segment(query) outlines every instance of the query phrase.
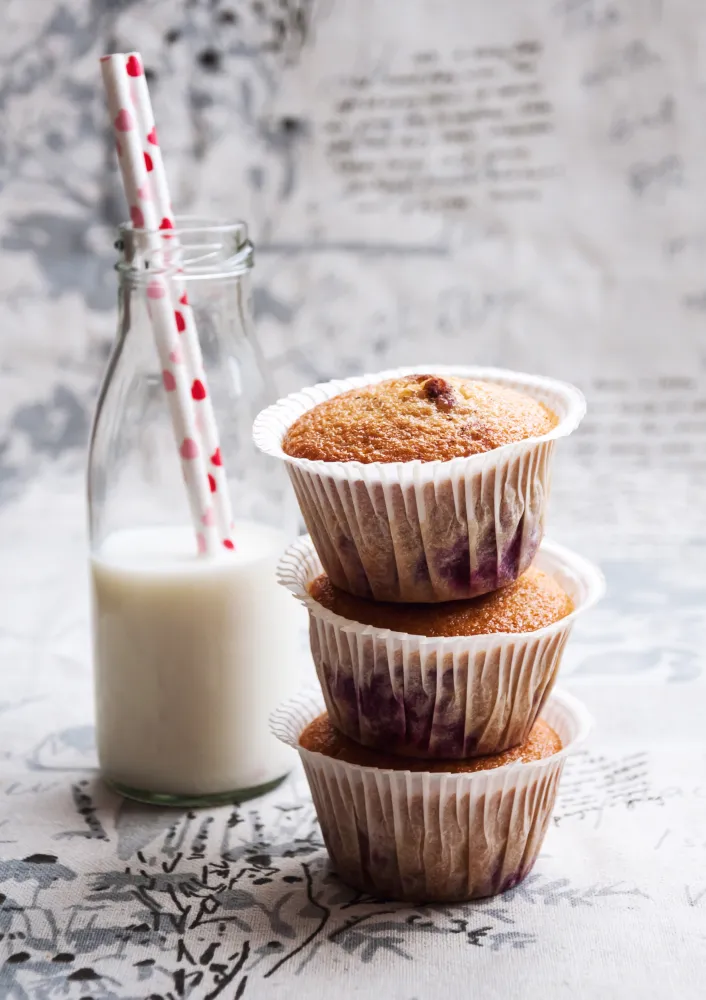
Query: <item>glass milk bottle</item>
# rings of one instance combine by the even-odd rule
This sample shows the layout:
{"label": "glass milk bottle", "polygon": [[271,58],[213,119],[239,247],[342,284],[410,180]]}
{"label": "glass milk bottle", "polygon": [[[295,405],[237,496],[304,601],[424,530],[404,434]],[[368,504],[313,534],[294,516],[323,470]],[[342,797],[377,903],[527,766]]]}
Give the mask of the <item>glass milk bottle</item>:
{"label": "glass milk bottle", "polygon": [[[259,410],[276,396],[251,328],[248,283],[254,255],[244,223],[217,225],[183,218],[174,230],[151,238],[126,225],[120,232],[118,337],[99,396],[91,440],[88,476],[93,612],[96,731],[100,766],[105,779],[124,795],[147,801],[188,805],[247,798],[271,788],[289,771],[292,761],[269,731],[268,718],[274,706],[297,690],[304,612],[274,578],[277,559],[297,530],[295,500],[277,464],[263,459],[252,443],[252,421]],[[157,274],[168,282],[177,313],[185,290],[198,332],[207,384],[220,434],[220,454],[207,455],[225,471],[233,513],[233,551],[221,546],[215,556],[199,556],[149,313],[148,287]]]}

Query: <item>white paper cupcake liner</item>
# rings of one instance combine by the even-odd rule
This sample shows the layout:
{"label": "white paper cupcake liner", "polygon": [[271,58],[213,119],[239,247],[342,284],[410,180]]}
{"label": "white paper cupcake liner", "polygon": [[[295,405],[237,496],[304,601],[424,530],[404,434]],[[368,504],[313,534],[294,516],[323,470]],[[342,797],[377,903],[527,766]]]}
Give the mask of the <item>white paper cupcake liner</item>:
{"label": "white paper cupcake liner", "polygon": [[278,567],[278,580],[306,606],[310,617],[310,639],[312,654],[332,724],[353,740],[382,752],[406,756],[453,759],[495,753],[524,742],[556,680],[562,653],[577,616],[595,604],[605,590],[602,574],[593,564],[560,545],[545,540],[533,564],[552,576],[570,596],[576,609],[563,619],[533,632],[435,638],[409,634],[357,623],[333,613],[311,598],[307,587],[323,570],[310,538],[302,538],[287,550]]}
{"label": "white paper cupcake liner", "polygon": [[[259,414],[253,427],[256,444],[264,452],[285,461],[305,521],[326,572],[337,587],[354,594],[383,601],[431,602],[461,599],[492,591],[515,580],[530,564],[541,541],[550,482],[551,462],[556,441],[574,431],[585,411],[584,397],[575,387],[555,380],[484,367],[431,365],[390,370],[371,375],[319,384],[288,396]],[[448,461],[392,463],[327,462],[293,458],[282,451],[282,441],[289,427],[302,413],[346,390],[405,375],[428,372],[495,382],[528,394],[546,404],[560,420],[548,434],[499,447],[489,452]]]}
{"label": "white paper cupcake liner", "polygon": [[515,763],[491,770],[463,774],[397,771],[350,764],[298,746],[301,732],[324,708],[319,694],[303,695],[279,708],[270,719],[273,734],[300,752],[328,853],[340,877],[359,890],[386,898],[419,902],[453,902],[493,895],[512,887],[527,875],[538,856],[549,822],[566,756],[586,737],[593,723],[588,712],[576,698],[556,691],[549,699],[541,715],[559,734],[564,748],[553,756],[528,763]]}

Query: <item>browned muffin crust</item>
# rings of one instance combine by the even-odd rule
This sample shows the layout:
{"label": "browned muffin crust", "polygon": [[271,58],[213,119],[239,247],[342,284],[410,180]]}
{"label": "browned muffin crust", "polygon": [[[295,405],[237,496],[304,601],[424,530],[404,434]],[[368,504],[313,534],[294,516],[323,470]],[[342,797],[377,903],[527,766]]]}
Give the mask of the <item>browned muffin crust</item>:
{"label": "browned muffin crust", "polygon": [[303,414],[292,424],[284,438],[282,447],[286,454],[294,457],[320,461],[394,462],[446,460],[489,451],[506,444],[548,433],[558,422],[556,415],[542,403],[525,394],[498,384],[459,378],[421,374],[406,376],[347,391],[320,404]]}
{"label": "browned muffin crust", "polygon": [[330,721],[327,713],[323,713],[308,725],[300,735],[299,743],[305,749],[353,764],[395,770],[406,770],[418,772],[467,773],[491,769],[515,762],[529,762],[551,756],[562,749],[562,742],[557,733],[542,718],[536,721],[526,742],[521,745],[497,754],[459,760],[448,760],[409,758],[387,755],[358,744],[337,730]]}
{"label": "browned muffin crust", "polygon": [[531,566],[517,581],[497,591],[471,599],[430,604],[407,604],[376,602],[352,595],[334,586],[326,574],[321,574],[308,586],[312,598],[327,609],[351,621],[404,633],[434,637],[476,635],[501,632],[514,633],[535,631],[563,618],[575,610],[572,600],[552,577]]}

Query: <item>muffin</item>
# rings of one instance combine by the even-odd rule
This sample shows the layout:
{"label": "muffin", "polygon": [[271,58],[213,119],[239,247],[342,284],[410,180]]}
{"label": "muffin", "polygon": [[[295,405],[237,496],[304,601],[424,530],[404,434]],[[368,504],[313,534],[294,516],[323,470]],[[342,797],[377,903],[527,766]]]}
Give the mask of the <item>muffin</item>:
{"label": "muffin", "polygon": [[441,760],[431,761],[380,754],[351,740],[333,726],[327,712],[323,712],[306,727],[299,737],[299,745],[304,749],[353,764],[384,769],[436,773],[473,773],[483,770],[489,770],[516,762],[525,763],[551,756],[562,749],[562,743],[557,733],[542,718],[536,721],[523,744],[497,754],[456,760]]}
{"label": "muffin", "polygon": [[520,578],[504,588],[475,598],[434,604],[406,604],[375,602],[349,594],[334,586],[325,573],[320,574],[307,587],[313,600],[335,614],[358,623],[398,632],[431,637],[471,636],[492,633],[518,633],[535,631],[568,616],[575,609],[572,600],[555,579],[532,565]]}
{"label": "muffin", "polygon": [[545,435],[557,424],[557,417],[545,404],[526,394],[496,383],[422,373],[402,376],[349,390],[323,402],[298,417],[288,430],[282,442],[282,450],[291,457],[327,462],[359,462],[365,464],[376,462],[444,461],[486,452],[527,438]]}
{"label": "muffin", "polygon": [[308,608],[311,650],[328,712],[334,725],[350,739],[385,754],[432,759],[456,759],[498,753],[525,741],[556,679],[563,650],[577,616],[593,605],[603,592],[602,575],[587,561],[556,544],[544,541],[533,567],[515,583],[492,595],[448,604],[405,606],[372,602],[343,593],[321,575],[321,565],[310,539],[303,538],[289,548],[279,563],[278,579]]}
{"label": "muffin", "polygon": [[253,433],[260,449],[285,461],[307,526],[328,576],[336,587],[361,597],[388,602],[439,602],[469,598],[510,584],[528,568],[541,541],[555,441],[575,429],[584,412],[583,396],[573,387],[557,381],[492,369],[439,367],[422,371],[404,370],[322,384],[285,398],[259,415]]}
{"label": "muffin", "polygon": [[361,891],[390,899],[420,902],[457,902],[495,894],[516,885],[530,871],[539,852],[548,825],[566,755],[584,739],[590,727],[590,717],[581,704],[569,695],[554,693],[545,706],[531,749],[511,752],[512,761],[462,770],[466,765],[450,763],[431,770],[419,770],[414,762],[392,760],[358,748],[320,723],[313,731],[307,727],[319,717],[323,706],[319,696],[301,697],[278,710],[271,721],[274,734],[300,752],[327,849],[339,877]]}

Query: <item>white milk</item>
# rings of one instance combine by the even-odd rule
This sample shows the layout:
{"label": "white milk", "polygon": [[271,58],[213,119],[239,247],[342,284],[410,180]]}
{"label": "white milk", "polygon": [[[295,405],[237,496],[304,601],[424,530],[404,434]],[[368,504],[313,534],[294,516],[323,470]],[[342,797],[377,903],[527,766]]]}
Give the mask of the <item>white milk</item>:
{"label": "white milk", "polygon": [[293,766],[291,754],[269,733],[268,716],[274,707],[297,690],[303,609],[275,580],[275,566],[287,540],[279,531],[256,523],[240,522],[233,528],[238,550],[207,560],[197,558],[192,529],[163,527],[121,531],[110,535],[92,561],[98,752],[103,774],[116,782],[147,792],[192,796],[217,794],[252,788],[282,776]]}

